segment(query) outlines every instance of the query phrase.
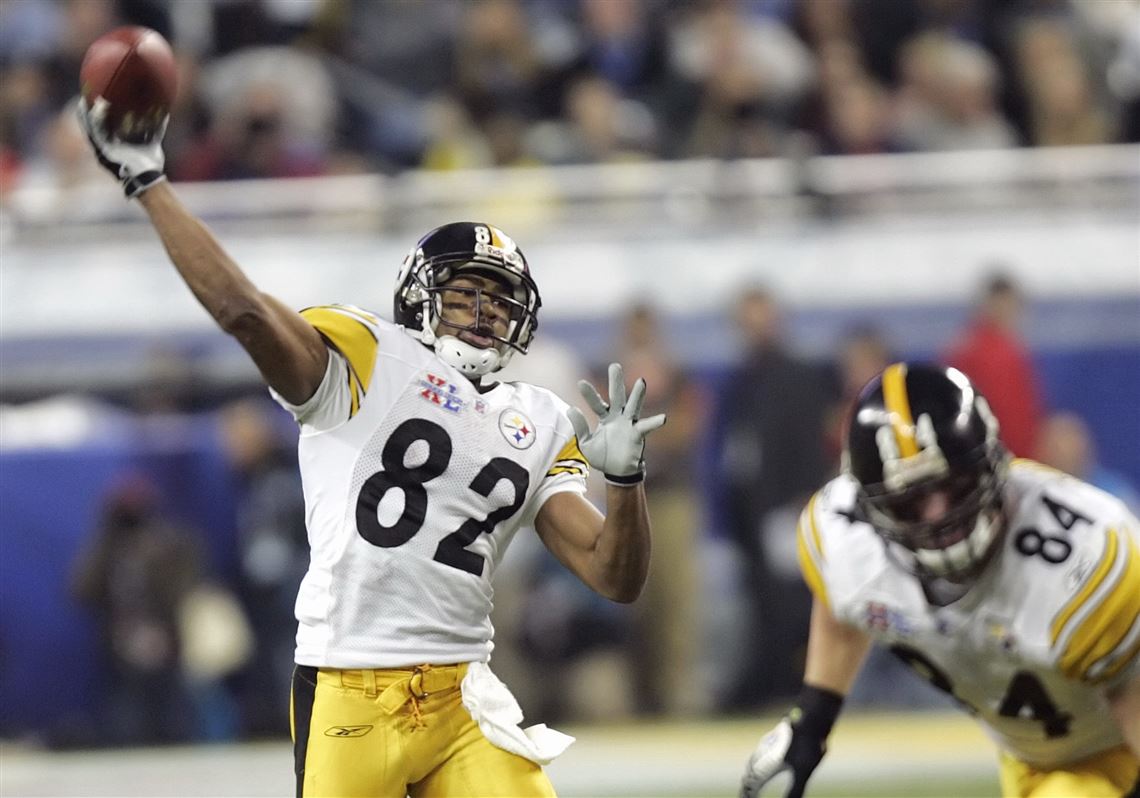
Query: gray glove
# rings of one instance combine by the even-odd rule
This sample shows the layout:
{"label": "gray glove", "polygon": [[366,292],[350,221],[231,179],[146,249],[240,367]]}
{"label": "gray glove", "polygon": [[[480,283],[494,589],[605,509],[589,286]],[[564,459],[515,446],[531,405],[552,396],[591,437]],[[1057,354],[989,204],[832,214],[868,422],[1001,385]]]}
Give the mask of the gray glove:
{"label": "gray glove", "polygon": [[162,141],[169,119],[165,118],[147,141],[132,144],[110,136],[105,132],[104,122],[109,105],[102,97],[97,97],[90,106],[85,99],[80,98],[77,113],[80,123],[101,165],[120,181],[128,198],[135,198],[157,183],[165,180]]}
{"label": "gray glove", "polygon": [[579,382],[580,392],[590,407],[599,417],[599,424],[592,432],[584,416],[577,408],[570,408],[568,414],[578,440],[579,447],[589,464],[603,473],[609,483],[622,486],[637,484],[644,479],[645,467],[643,456],[645,436],[665,423],[666,417],[663,413],[644,419],[639,418],[645,392],[645,380],[638,378],[627,400],[623,371],[621,364],[613,363],[609,367],[609,403],[605,401],[591,384],[584,380]]}

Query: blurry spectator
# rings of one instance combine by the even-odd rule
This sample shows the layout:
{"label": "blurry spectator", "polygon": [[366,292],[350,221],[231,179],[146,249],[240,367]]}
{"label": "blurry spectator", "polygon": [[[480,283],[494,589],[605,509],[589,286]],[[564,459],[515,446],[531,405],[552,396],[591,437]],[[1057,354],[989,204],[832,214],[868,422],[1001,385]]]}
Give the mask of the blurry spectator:
{"label": "blurry spectator", "polygon": [[1090,145],[1108,143],[1112,135],[1107,113],[1100,105],[1071,31],[1061,23],[1050,19],[1035,19],[1023,24],[1016,38],[1016,57],[1017,69],[1028,103],[1029,142],[1036,146]]}
{"label": "blurry spectator", "polygon": [[653,116],[640,102],[621,99],[613,85],[603,78],[587,76],[578,79],[567,89],[565,122],[542,126],[536,133],[536,149],[543,161],[550,163],[603,163],[646,159],[651,156],[655,132]]}
{"label": "blurry spectator", "polygon": [[869,78],[847,80],[826,94],[826,133],[822,148],[823,154],[842,155],[852,155],[886,153],[897,149],[893,142],[890,120],[890,109],[887,92]]}
{"label": "blurry spectator", "polygon": [[625,96],[642,95],[656,87],[665,76],[669,67],[664,33],[659,23],[660,15],[655,13],[648,0],[628,0],[616,3],[611,0],[580,0],[581,22],[578,58],[573,66],[577,72],[597,75],[613,85]]}
{"label": "blurry spectator", "polygon": [[896,359],[882,331],[873,324],[865,323],[854,326],[845,332],[839,344],[836,368],[840,395],[838,400],[828,411],[826,426],[826,438],[829,456],[834,469],[838,466],[845,438],[848,413],[863,387]]}
{"label": "blurry spectator", "polygon": [[647,447],[646,458],[656,465],[647,475],[647,495],[654,526],[653,551],[648,581],[636,605],[633,671],[638,674],[638,709],[644,713],[691,714],[706,708],[702,696],[693,688],[699,641],[701,555],[704,524],[696,483],[696,459],[706,427],[709,397],[686,375],[668,347],[655,310],[645,303],[630,307],[621,325],[619,341],[615,342],[615,358],[647,381],[644,415],[666,412],[670,421]]}
{"label": "blurry spectator", "polygon": [[221,410],[219,417],[223,448],[240,482],[238,514],[238,543],[240,562],[240,592],[257,638],[246,691],[246,731],[253,734],[288,734],[288,717],[280,709],[288,703],[296,629],[293,607],[300,583],[309,564],[309,554],[302,487],[294,453],[274,426],[271,414],[275,409],[256,399],[235,401]]}
{"label": "blurry spectator", "polygon": [[162,515],[154,485],[144,477],[133,475],[120,480],[106,496],[94,540],[75,565],[72,588],[75,597],[94,612],[98,620],[102,650],[109,673],[106,713],[100,725],[111,744],[136,745],[184,741],[190,738],[188,697],[180,666],[182,644],[179,614],[181,605],[199,580],[199,549],[190,533]]}
{"label": "blurry spectator", "polygon": [[478,124],[495,112],[512,111],[532,119],[536,114],[536,87],[542,75],[543,65],[529,28],[525,9],[518,0],[478,0],[463,5],[464,18],[460,26],[463,33],[456,41],[453,81],[458,95]]}
{"label": "blurry spectator", "polygon": [[739,682],[731,687],[724,708],[754,707],[769,700],[794,694],[799,685],[811,598],[799,575],[794,550],[796,519],[804,502],[829,473],[824,435],[826,414],[834,402],[834,390],[820,370],[791,354],[783,341],[782,312],[776,298],[762,288],[746,288],[737,299],[735,319],[744,347],[742,358],[725,379],[716,416],[719,426],[716,435],[718,503],[728,534],[738,549],[744,569],[744,583],[750,592],[752,618],[743,640],[745,663]]}
{"label": "blurry spectator", "polygon": [[340,15],[328,23],[337,29],[329,53],[360,67],[374,79],[422,99],[455,86],[452,77],[454,50],[457,38],[464,36],[464,20],[470,4],[461,0],[434,0],[424,3],[370,0],[370,2],[324,3],[326,10]]}
{"label": "blurry spectator", "polygon": [[[21,187],[40,189],[53,189],[59,192],[94,184],[105,188],[105,174],[90,157],[89,148],[75,114],[76,103],[70,102],[50,120],[44,123],[40,130],[37,150],[21,163],[19,181]],[[52,201],[62,204],[70,201],[65,192],[53,196]],[[81,204],[75,211],[82,212]]]}
{"label": "blurry spectator", "polygon": [[452,95],[446,94],[434,98],[425,105],[425,120],[427,140],[420,165],[426,169],[447,171],[456,169],[479,168],[490,166],[492,162],[491,150],[486,138],[475,126],[465,108]]}
{"label": "blurry spectator", "polygon": [[771,18],[747,16],[739,3],[727,0],[703,3],[677,31],[673,53],[676,70],[697,87],[699,98],[681,155],[738,158],[771,156],[780,152],[783,134],[799,102],[804,97],[814,78],[814,68],[809,51],[784,25]]}
{"label": "blurry spectator", "polygon": [[1124,142],[1140,142],[1140,6],[1125,11],[1125,20],[1122,26],[1119,41],[1107,70],[1107,83],[1113,97],[1120,107],[1120,127],[1118,140]]}
{"label": "blurry spectator", "polygon": [[48,77],[40,66],[33,64],[18,64],[3,70],[0,74],[0,130],[3,134],[4,147],[20,162],[25,162],[38,154],[40,135],[57,113],[48,93]]}
{"label": "blurry spectator", "polygon": [[1030,354],[1020,335],[1019,327],[1024,310],[1024,300],[1020,290],[1010,277],[999,273],[988,280],[972,320],[948,348],[943,358],[946,363],[963,371],[986,397],[991,408],[1000,423],[1002,440],[1015,456],[1030,456],[1035,450],[1043,409],[1039,379]]}
{"label": "blurry spectator", "polygon": [[898,83],[893,95],[893,121],[896,135],[911,149],[921,149],[922,143],[930,138],[939,124],[942,88],[942,65],[946,39],[943,34],[931,31],[926,31],[907,40],[900,50],[898,60]]}
{"label": "blurry spectator", "polygon": [[492,166],[508,167],[537,165],[539,161],[531,154],[527,140],[529,128],[527,119],[515,111],[497,111],[484,118],[482,127],[490,152]]}
{"label": "blurry spectator", "polygon": [[267,47],[240,51],[210,64],[201,71],[199,84],[213,123],[205,138],[187,147],[177,164],[172,165],[172,176],[179,180],[215,180],[310,176],[326,173],[333,139],[337,92],[330,76],[319,60],[293,48]]}
{"label": "blurry spectator", "polygon": [[1001,78],[995,58],[978,45],[944,36],[923,40],[920,46],[908,53],[906,77],[909,90],[903,95],[911,105],[904,106],[899,122],[898,134],[905,147],[921,151],[933,151],[1010,148],[1018,143],[1015,131],[999,110],[998,101]]}
{"label": "blurry spectator", "polygon": [[1035,456],[1040,462],[1076,477],[1118,497],[1127,504],[1134,513],[1140,511],[1140,493],[1125,475],[1109,468],[1099,461],[1092,433],[1084,419],[1072,412],[1057,412],[1047,417],[1042,426]]}
{"label": "blurry spectator", "polygon": [[622,2],[607,0],[583,0],[574,7],[575,14],[565,20],[567,29],[563,35],[568,41],[568,52],[560,59],[556,51],[550,55],[552,74],[543,92],[551,98],[542,108],[544,116],[557,116],[565,106],[567,89],[582,77],[598,77],[611,86],[618,97],[643,103],[655,113],[665,109],[677,80],[672,68],[669,43],[666,36],[668,15],[659,0],[626,0]]}

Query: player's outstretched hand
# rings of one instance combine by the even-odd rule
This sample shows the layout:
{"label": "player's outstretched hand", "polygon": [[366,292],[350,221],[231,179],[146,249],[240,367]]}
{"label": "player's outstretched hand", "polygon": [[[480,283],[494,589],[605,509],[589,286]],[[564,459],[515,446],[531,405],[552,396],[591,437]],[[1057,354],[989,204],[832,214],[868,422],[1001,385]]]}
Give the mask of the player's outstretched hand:
{"label": "player's outstretched hand", "polygon": [[98,98],[90,106],[85,99],[80,98],[77,112],[80,124],[88,139],[101,165],[120,181],[128,198],[135,198],[155,184],[165,179],[162,141],[169,118],[165,119],[146,142],[131,143],[110,137],[104,132],[104,120],[108,107],[105,100]]}
{"label": "player's outstretched hand", "polygon": [[740,798],[757,798],[762,787],[778,775],[786,771],[791,771],[792,779],[785,798],[801,798],[808,779],[823,757],[825,751],[823,741],[811,735],[797,733],[796,727],[789,718],[785,718],[762,738],[749,758],[742,780]]}
{"label": "player's outstretched hand", "polygon": [[601,470],[609,483],[620,485],[633,485],[643,480],[645,471],[644,457],[644,436],[665,424],[666,416],[661,414],[642,419],[640,415],[646,387],[644,379],[637,380],[627,399],[622,365],[613,362],[609,367],[609,401],[604,400],[590,383],[584,380],[579,382],[579,389],[587,403],[600,419],[597,427],[591,431],[584,415],[576,408],[570,408],[568,415],[574,428],[582,454],[593,468]]}

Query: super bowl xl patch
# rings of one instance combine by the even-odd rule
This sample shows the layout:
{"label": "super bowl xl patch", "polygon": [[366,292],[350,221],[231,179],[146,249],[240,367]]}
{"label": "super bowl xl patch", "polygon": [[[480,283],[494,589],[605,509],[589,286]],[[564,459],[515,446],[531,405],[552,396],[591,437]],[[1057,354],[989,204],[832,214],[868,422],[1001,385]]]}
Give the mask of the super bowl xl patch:
{"label": "super bowl xl patch", "polygon": [[453,413],[459,413],[464,407],[466,402],[458,396],[458,387],[454,384],[441,377],[428,373],[425,378],[420,380],[420,397],[443,409]]}

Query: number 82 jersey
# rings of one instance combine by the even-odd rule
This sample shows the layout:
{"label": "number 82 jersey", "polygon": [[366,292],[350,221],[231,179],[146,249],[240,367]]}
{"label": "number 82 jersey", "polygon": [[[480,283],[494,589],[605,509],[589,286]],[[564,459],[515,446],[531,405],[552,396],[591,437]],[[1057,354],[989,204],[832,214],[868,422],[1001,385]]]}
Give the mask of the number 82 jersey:
{"label": "number 82 jersey", "polygon": [[1137,521],[1120,501],[1085,483],[1030,461],[1014,461],[1003,495],[1006,526],[1002,545],[977,581],[964,596],[943,608],[929,603],[918,580],[898,564],[883,539],[854,513],[855,483],[848,475],[836,478],[813,497],[801,517],[797,532],[801,569],[816,598],[826,604],[836,619],[867,631],[920,674],[977,716],[1000,747],[1031,765],[1051,767],[1080,759],[1124,743],[1103,696],[1104,689],[1140,676],[1140,532]]}
{"label": "number 82 jersey", "polygon": [[559,491],[585,493],[587,469],[561,399],[546,390],[525,384],[501,383],[483,391],[399,327],[352,306],[324,306],[301,313],[321,333],[331,353],[323,382],[310,400],[296,407],[275,396],[300,422],[299,461],[305,497],[311,560],[297,597],[297,663],[319,667],[382,668],[488,660],[492,646],[492,572],[519,526],[530,525],[545,500]]}

